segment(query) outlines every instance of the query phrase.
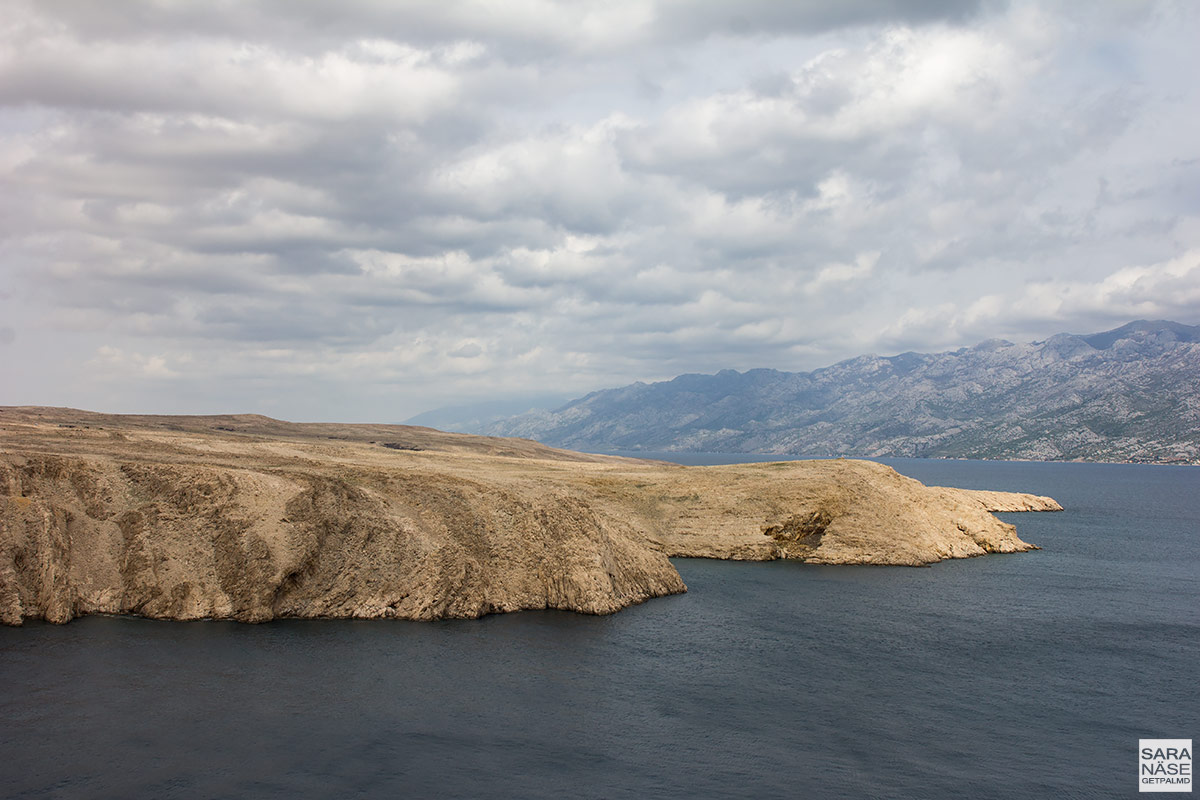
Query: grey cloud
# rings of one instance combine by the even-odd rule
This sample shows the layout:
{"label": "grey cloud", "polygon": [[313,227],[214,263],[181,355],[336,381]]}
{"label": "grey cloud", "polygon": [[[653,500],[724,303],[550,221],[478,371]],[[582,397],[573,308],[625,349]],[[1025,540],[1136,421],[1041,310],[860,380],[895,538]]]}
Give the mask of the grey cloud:
{"label": "grey cloud", "polygon": [[65,0],[28,0],[27,6],[94,39],[187,38],[195,35],[277,41],[322,48],[355,37],[380,37],[426,45],[472,39],[504,42],[513,59],[557,52],[588,42],[588,23],[607,10],[616,24],[623,15],[631,24],[642,12],[651,42],[701,39],[711,35],[816,34],[847,27],[887,24],[961,23],[977,15],[986,6],[996,11],[1000,4],[981,0],[842,0],[836,3],[808,1],[789,3],[759,0],[731,5],[721,0],[665,0],[619,4],[583,3],[544,4],[511,3],[505,8],[477,2],[449,3],[419,0],[398,4],[381,0],[343,0],[337,6],[276,0],[175,5],[147,2],[125,3],[118,13],[101,5],[80,4]]}
{"label": "grey cloud", "polygon": [[656,28],[665,36],[702,37],[715,34],[738,36],[755,35],[778,35],[782,32],[814,34],[850,27],[886,24],[904,24],[917,25],[939,22],[960,23],[975,16],[985,4],[976,0],[965,2],[954,0],[925,0],[921,2],[906,2],[902,0],[848,0],[844,2],[806,2],[781,3],[770,0],[755,0],[732,5],[721,0],[670,0],[660,3]]}
{"label": "grey cloud", "polygon": [[271,301],[264,303],[256,303],[253,307],[239,306],[218,306],[207,309],[196,320],[213,337],[236,342],[254,342],[266,345],[300,346],[318,342],[330,347],[353,346],[372,342],[394,331],[395,322],[377,317],[336,312],[323,305],[310,302],[299,302],[292,304]]}

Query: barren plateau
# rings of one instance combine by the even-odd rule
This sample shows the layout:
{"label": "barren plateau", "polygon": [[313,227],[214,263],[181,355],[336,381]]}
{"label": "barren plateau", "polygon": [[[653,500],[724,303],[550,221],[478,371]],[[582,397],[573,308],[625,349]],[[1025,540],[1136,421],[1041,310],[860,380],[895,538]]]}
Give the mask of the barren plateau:
{"label": "barren plateau", "polygon": [[669,557],[765,560],[784,558],[819,564],[925,565],[947,559],[1036,549],[990,511],[1059,510],[1054,500],[1033,495],[928,487],[878,463],[845,459],[694,467],[557,450],[526,440],[445,433],[412,426],[289,423],[254,415],[196,416],[130,416],[41,407],[0,407],[0,621],[14,626],[29,618],[63,622],[87,613],[129,614],[168,619],[227,618],[253,622],[286,617],[439,619],[547,607],[601,615],[659,596],[687,591]]}

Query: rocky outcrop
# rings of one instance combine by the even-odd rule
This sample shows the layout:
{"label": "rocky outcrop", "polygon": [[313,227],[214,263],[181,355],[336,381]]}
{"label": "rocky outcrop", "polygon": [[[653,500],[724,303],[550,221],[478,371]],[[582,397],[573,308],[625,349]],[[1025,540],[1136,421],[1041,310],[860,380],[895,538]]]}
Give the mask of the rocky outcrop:
{"label": "rocky outcrop", "polygon": [[0,409],[0,621],[14,625],[29,617],[61,622],[86,613],[118,613],[170,619],[227,618],[254,622],[280,617],[380,617],[432,619],[546,608],[601,614],[687,588],[667,557],[686,556],[762,560],[788,558],[817,563],[927,564],[944,559],[1032,549],[985,509],[1031,504],[1016,496],[927,487],[876,463],[839,460],[694,468],[557,451],[526,441],[463,436],[400,426],[296,426],[260,417],[126,418],[52,409]]}
{"label": "rocky outcrop", "polygon": [[993,512],[1044,512],[1063,511],[1062,506],[1052,498],[1033,494],[980,490],[949,489],[942,487],[937,487],[944,492],[952,492],[979,502],[986,511]]}
{"label": "rocky outcrop", "polygon": [[688,502],[669,506],[659,527],[650,534],[670,555],[743,560],[769,560],[785,558],[820,564],[870,564],[920,566],[951,558],[973,557],[990,553],[1017,553],[1037,548],[1018,538],[1014,527],[993,516],[974,492],[926,486],[879,463],[854,460],[836,459],[715,467],[689,468],[688,485],[692,492]]}

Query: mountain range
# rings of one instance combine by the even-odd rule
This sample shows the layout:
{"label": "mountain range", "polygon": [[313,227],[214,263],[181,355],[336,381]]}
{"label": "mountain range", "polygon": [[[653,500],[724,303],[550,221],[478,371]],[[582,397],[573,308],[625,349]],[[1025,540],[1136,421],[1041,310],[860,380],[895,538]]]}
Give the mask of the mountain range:
{"label": "mountain range", "polygon": [[550,445],[583,450],[729,452],[821,456],[902,457],[1200,463],[1200,327],[1165,321],[1140,320],[1109,331],[1087,335],[1059,334],[1042,341],[1018,344],[996,338],[969,348],[933,354],[909,352],[887,357],[865,355],[810,372],[789,372],[767,369],[683,375],[667,382],[641,383],[594,392],[551,411],[535,411],[485,423],[475,432],[532,438]]}

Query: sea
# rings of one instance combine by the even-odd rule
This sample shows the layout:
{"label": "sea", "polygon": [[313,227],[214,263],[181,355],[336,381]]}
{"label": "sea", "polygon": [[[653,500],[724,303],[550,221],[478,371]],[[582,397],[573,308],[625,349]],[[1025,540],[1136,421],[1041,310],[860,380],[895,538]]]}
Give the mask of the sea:
{"label": "sea", "polygon": [[[896,459],[885,463],[928,484],[1046,493],[1066,506],[1062,513],[1003,514],[1038,551],[945,562],[927,568],[828,566],[677,559],[689,591],[602,617],[544,610],[445,622],[294,620],[255,625],[90,616],[61,626],[38,623],[0,630],[0,797],[11,798],[1114,798],[1139,794],[1139,739],[1200,739],[1200,467]],[[699,463],[776,459],[768,457],[644,454]]]}

